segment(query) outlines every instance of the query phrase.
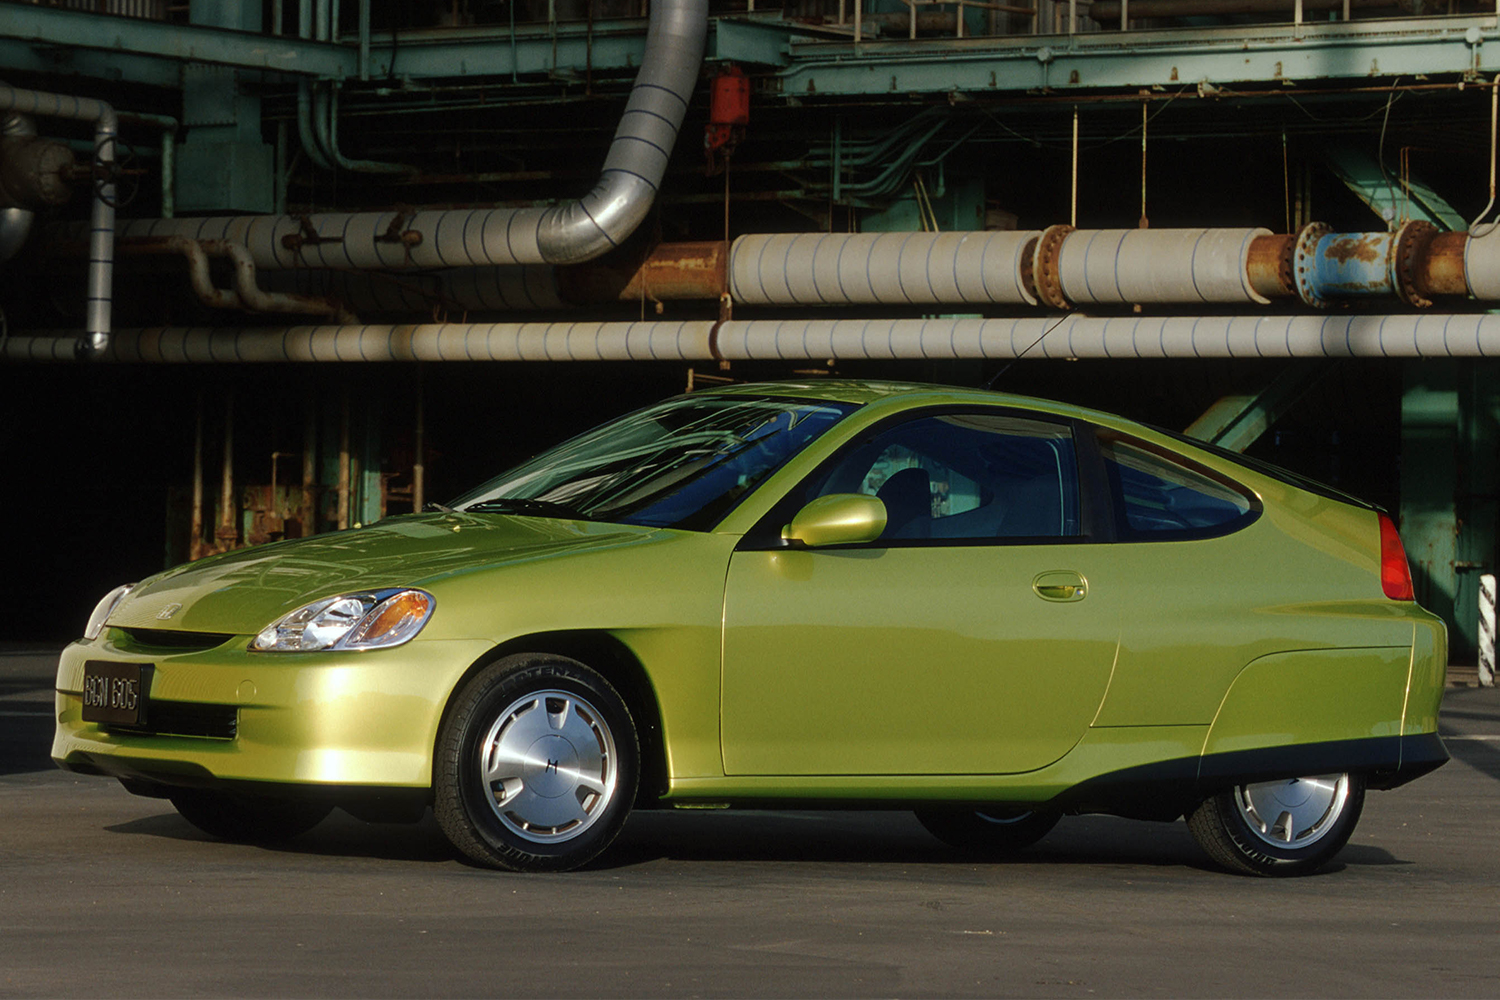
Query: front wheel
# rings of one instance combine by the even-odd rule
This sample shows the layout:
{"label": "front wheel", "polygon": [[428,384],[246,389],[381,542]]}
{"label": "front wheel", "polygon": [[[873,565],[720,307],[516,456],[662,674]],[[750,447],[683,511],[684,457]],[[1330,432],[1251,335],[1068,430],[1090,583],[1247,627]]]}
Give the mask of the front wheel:
{"label": "front wheel", "polygon": [[915,811],[916,818],[933,835],[952,847],[975,854],[1002,855],[1016,852],[1037,842],[1055,826],[1060,817],[1057,812],[1020,807],[991,807],[983,810],[945,809],[924,809]]}
{"label": "front wheel", "polygon": [[1203,801],[1188,817],[1189,832],[1214,862],[1231,871],[1262,876],[1290,876],[1308,874],[1324,866],[1344,847],[1358,822],[1364,800],[1365,780],[1360,774],[1328,774],[1241,785]]}
{"label": "front wheel", "polygon": [[482,866],[518,871],[563,871],[583,865],[607,847],[623,825],[635,797],[639,770],[637,733],[627,705],[605,678],[580,662],[557,656],[524,654],[505,658],[483,669],[460,690],[440,734],[434,778],[434,813],[448,840],[470,860]]}

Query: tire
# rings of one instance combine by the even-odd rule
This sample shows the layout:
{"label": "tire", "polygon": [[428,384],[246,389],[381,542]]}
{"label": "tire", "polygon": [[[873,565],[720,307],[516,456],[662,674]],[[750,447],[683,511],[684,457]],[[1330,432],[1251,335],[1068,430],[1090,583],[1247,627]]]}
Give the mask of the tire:
{"label": "tire", "polygon": [[187,821],[204,832],[227,841],[246,843],[273,843],[289,839],[311,830],[332,811],[331,804],[310,801],[197,789],[174,791],[169,797],[172,804]]}
{"label": "tire", "polygon": [[1360,817],[1365,793],[1365,778],[1358,774],[1329,774],[1242,785],[1203,801],[1188,817],[1189,832],[1215,863],[1233,872],[1261,876],[1298,876],[1312,873],[1325,865],[1345,846]]}
{"label": "tire", "polygon": [[443,832],[458,851],[479,866],[516,871],[564,871],[584,865],[610,845],[622,827],[635,798],[639,772],[639,746],[635,726],[625,702],[607,680],[584,664],[560,656],[525,654],[504,658],[478,672],[457,694],[439,735],[434,774],[434,813]]}
{"label": "tire", "polygon": [[941,809],[916,810],[916,818],[930,833],[950,846],[969,853],[991,855],[1003,855],[1013,853],[1030,846],[1050,832],[1061,816],[1056,812],[1018,807],[993,807],[983,810]]}

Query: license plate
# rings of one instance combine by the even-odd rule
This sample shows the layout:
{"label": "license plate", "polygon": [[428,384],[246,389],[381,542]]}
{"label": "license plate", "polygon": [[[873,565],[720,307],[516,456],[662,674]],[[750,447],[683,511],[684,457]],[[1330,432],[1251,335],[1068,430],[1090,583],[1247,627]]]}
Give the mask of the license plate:
{"label": "license plate", "polygon": [[86,661],[84,672],[82,719],[87,722],[98,722],[122,725],[144,725],[147,718],[150,682],[154,666],[147,664]]}

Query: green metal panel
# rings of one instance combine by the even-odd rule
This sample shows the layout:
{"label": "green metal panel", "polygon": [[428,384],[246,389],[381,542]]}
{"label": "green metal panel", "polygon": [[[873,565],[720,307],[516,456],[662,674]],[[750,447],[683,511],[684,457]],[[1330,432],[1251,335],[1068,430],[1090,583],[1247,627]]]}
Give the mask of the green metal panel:
{"label": "green metal panel", "polygon": [[[961,180],[948,180],[941,190],[930,190],[933,213],[936,217],[938,231],[975,231],[984,229],[985,215],[984,181],[978,178],[969,178]],[[884,210],[865,214],[861,220],[861,230],[867,232],[890,232],[919,231],[924,229],[922,214],[915,191],[909,188],[907,192]]]}
{"label": "green metal panel", "polygon": [[1366,152],[1346,146],[1338,146],[1325,151],[1325,159],[1337,177],[1379,217],[1388,224],[1404,218],[1426,221],[1448,231],[1467,230],[1468,224],[1446,200],[1419,179],[1408,176],[1404,186],[1399,179],[1394,164],[1383,170],[1380,163]]}
{"label": "green metal panel", "polygon": [[[1141,32],[1103,32],[1072,36],[1018,36],[982,39],[866,42],[855,44],[805,43],[792,45],[793,64],[779,74],[787,94],[833,94],[991,92],[1161,86],[1170,90],[1187,86],[1445,73],[1492,73],[1500,68],[1500,46],[1493,16],[1308,24],[1298,33],[1289,25]],[[1475,38],[1493,44],[1470,46],[1465,36],[1472,28]]]}
{"label": "green metal panel", "polygon": [[[1455,504],[1459,418],[1458,361],[1437,360],[1408,363],[1405,372],[1405,388],[1402,400],[1401,511],[1400,530],[1413,572],[1417,602],[1453,625],[1455,621],[1457,578],[1455,568],[1458,513]],[[1462,656],[1463,646],[1473,641],[1456,632],[1451,638],[1455,657]]]}
{"label": "green metal panel", "polygon": [[1255,395],[1223,397],[1186,429],[1188,435],[1233,451],[1242,452],[1255,442],[1289,410],[1329,368],[1330,362],[1300,361],[1293,363],[1267,387]]}

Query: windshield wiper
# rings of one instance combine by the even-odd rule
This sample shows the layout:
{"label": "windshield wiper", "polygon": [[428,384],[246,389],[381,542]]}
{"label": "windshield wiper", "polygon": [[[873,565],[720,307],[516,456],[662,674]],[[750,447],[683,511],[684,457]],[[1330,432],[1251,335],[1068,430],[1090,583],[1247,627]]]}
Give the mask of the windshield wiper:
{"label": "windshield wiper", "polygon": [[472,503],[463,509],[467,512],[494,512],[553,517],[577,520],[592,520],[588,516],[573,507],[552,501],[521,498],[493,498]]}
{"label": "windshield wiper", "polygon": [[455,509],[444,504],[433,501],[429,501],[423,505],[422,512],[433,512],[456,513]]}

